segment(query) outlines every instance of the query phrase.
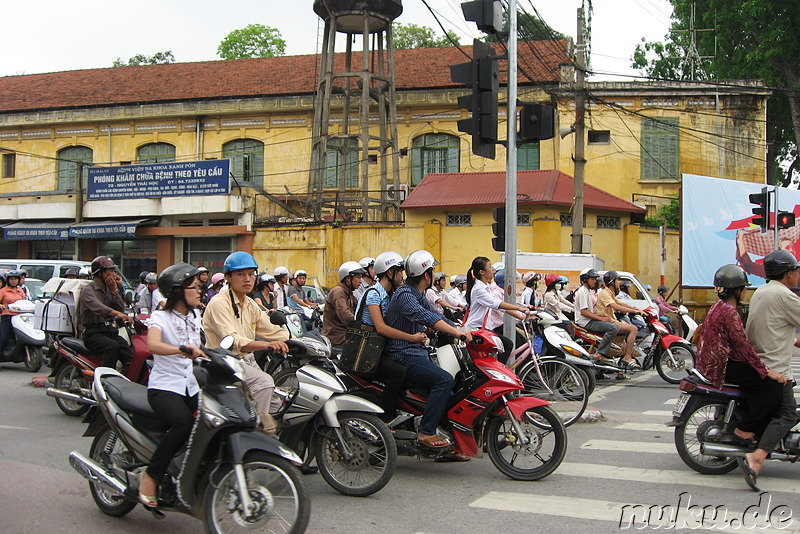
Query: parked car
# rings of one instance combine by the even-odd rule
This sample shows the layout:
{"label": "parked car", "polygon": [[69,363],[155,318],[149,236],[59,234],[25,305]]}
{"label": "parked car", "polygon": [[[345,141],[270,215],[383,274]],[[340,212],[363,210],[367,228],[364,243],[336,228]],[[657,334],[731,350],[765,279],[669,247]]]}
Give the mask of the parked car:
{"label": "parked car", "polygon": [[83,261],[63,260],[46,260],[24,259],[0,259],[0,271],[15,270],[13,269],[26,271],[28,279],[33,278],[46,281],[54,277],[63,277],[68,269],[75,268],[90,267],[91,263]]}

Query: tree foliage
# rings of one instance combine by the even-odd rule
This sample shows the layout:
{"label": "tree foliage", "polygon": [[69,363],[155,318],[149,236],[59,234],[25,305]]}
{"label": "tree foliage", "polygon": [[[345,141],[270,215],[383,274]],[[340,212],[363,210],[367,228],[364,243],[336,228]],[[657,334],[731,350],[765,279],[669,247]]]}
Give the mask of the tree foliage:
{"label": "tree foliage", "polygon": [[260,24],[250,24],[244,28],[235,30],[229,33],[220,43],[216,53],[223,59],[253,58],[283,56],[286,48],[286,43],[277,29]]}
{"label": "tree foliage", "polygon": [[134,66],[164,64],[168,64],[175,63],[175,59],[171,50],[163,52],[158,52],[153,55],[148,57],[143,54],[138,54],[124,61],[120,58],[115,59],[111,67]]}
{"label": "tree foliage", "polygon": [[[427,48],[444,47],[453,46],[453,42],[460,45],[459,37],[453,32],[447,32],[447,35],[439,36],[432,28],[411,23],[407,24],[395,23],[392,26],[393,44],[395,49],[404,49]],[[448,39],[448,34],[452,40]]]}
{"label": "tree foliage", "polygon": [[654,216],[645,218],[642,227],[656,228],[663,226],[676,229],[680,228],[680,200],[678,196],[673,196],[667,204],[662,205]]}
{"label": "tree foliage", "polygon": [[[767,132],[769,151],[770,171],[777,171],[780,154],[789,154],[794,146],[800,146],[800,66],[797,60],[800,55],[800,13],[795,2],[780,0],[740,0],[736,2],[725,0],[706,0],[700,3],[689,0],[670,0],[674,8],[672,30],[661,42],[642,42],[633,54],[633,66],[656,78],[676,80],[696,79],[683,58],[690,42],[689,32],[692,4],[695,4],[695,28],[714,30],[695,32],[699,56],[715,56],[702,62],[708,78],[722,80],[745,79],[763,79],[774,92],[768,103]],[[784,171],[781,179],[786,186],[791,180],[791,176]]]}

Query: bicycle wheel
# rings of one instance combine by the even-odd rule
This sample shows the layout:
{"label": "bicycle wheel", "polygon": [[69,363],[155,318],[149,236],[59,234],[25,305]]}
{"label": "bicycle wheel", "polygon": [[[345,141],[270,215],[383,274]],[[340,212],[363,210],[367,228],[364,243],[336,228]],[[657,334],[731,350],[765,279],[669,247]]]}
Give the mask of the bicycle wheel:
{"label": "bicycle wheel", "polygon": [[520,370],[518,375],[524,386],[520,394],[532,396],[551,402],[551,407],[563,421],[565,426],[569,426],[579,420],[587,407],[589,394],[586,383],[580,371],[572,364],[561,359],[551,358],[549,359],[539,359],[538,364],[534,361],[528,363]]}

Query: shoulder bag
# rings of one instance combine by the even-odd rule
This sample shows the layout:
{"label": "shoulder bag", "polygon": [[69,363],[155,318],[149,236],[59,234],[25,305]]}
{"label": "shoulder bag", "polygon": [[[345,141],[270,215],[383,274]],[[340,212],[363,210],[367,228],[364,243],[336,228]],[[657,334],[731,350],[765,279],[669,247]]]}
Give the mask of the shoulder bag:
{"label": "shoulder bag", "polygon": [[366,306],[365,302],[369,291],[378,291],[374,288],[370,288],[363,294],[357,310],[358,315],[347,325],[346,336],[339,362],[340,368],[366,378],[372,377],[376,373],[380,359],[384,349],[386,338],[379,334],[374,327],[363,323],[363,317]]}

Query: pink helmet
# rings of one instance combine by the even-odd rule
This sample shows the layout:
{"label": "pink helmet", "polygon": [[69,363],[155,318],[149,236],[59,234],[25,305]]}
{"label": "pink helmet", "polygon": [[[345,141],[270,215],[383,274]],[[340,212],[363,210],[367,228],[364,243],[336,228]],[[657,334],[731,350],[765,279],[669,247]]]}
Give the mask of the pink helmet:
{"label": "pink helmet", "polygon": [[211,278],[211,285],[214,285],[224,280],[224,274],[219,272],[214,274]]}
{"label": "pink helmet", "polygon": [[536,280],[540,279],[540,275],[538,275],[538,273],[531,271],[525,273],[522,277],[522,282],[527,285],[528,282],[532,280]]}

